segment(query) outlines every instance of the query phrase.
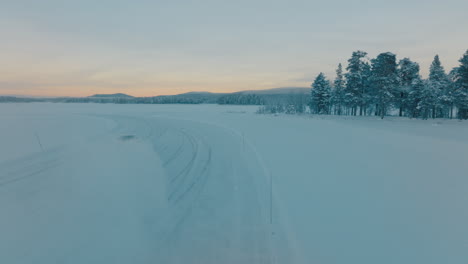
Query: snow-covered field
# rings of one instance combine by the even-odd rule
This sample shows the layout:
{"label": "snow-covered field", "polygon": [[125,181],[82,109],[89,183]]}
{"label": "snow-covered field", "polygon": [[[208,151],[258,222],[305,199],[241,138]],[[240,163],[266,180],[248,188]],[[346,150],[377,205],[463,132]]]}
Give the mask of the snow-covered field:
{"label": "snow-covered field", "polygon": [[256,107],[204,105],[137,105],[43,104],[0,104],[0,263],[278,263],[441,264],[467,264],[468,257],[468,123],[451,120],[423,120],[294,116],[268,116],[255,114]]}

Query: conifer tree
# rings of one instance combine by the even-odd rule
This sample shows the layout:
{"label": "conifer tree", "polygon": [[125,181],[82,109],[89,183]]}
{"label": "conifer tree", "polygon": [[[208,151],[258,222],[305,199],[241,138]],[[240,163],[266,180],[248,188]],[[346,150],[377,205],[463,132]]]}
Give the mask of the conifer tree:
{"label": "conifer tree", "polygon": [[334,113],[338,115],[341,115],[343,110],[344,104],[344,96],[345,82],[343,74],[343,70],[340,62],[336,71],[336,79],[335,77],[332,93],[332,104],[334,107]]}
{"label": "conifer tree", "polygon": [[434,93],[435,99],[432,112],[433,118],[440,117],[447,117],[448,110],[447,110],[452,100],[449,94],[449,81],[444,69],[441,63],[438,55],[436,55],[430,67],[429,80],[428,86],[430,84],[431,89]]}
{"label": "conifer tree", "polygon": [[[395,92],[396,92],[395,97],[395,105],[399,111],[399,116],[403,116],[403,114],[408,115],[407,110],[408,112],[411,103],[409,99],[409,95],[414,84],[414,82],[420,78],[419,72],[420,68],[418,63],[412,61],[408,58],[405,58],[401,60],[400,59],[398,71],[399,85]],[[414,112],[414,103],[412,106]],[[414,114],[408,114],[411,116]]]}
{"label": "conifer tree", "polygon": [[431,117],[434,118],[436,113],[435,114],[437,102],[437,93],[436,89],[429,81],[425,81],[422,86],[421,92],[418,99],[419,101],[418,105],[418,109],[420,113],[420,117],[424,119],[427,119]]}
{"label": "conifer tree", "polygon": [[416,118],[421,117],[422,111],[421,112],[422,100],[425,87],[425,83],[420,76],[413,80],[408,93],[408,98],[406,103],[407,109],[407,115],[412,118]]}
{"label": "conifer tree", "polygon": [[356,115],[359,106],[362,115],[364,105],[366,104],[366,86],[369,70],[369,65],[366,59],[367,53],[363,51],[356,51],[352,53],[352,57],[348,61],[348,65],[346,69],[348,71],[345,75],[346,79],[346,83],[344,96],[346,105],[351,109],[351,115]]}
{"label": "conifer tree", "polygon": [[331,88],[330,83],[322,72],[316,78],[312,85],[311,94],[311,100],[310,107],[311,111],[317,114],[328,114],[330,110]]}
{"label": "conifer tree", "polygon": [[458,109],[458,118],[463,119],[468,119],[468,49],[460,60],[460,66],[455,69],[455,92],[456,98],[455,102]]}
{"label": "conifer tree", "polygon": [[372,86],[375,91],[376,115],[379,115],[383,119],[386,114],[391,107],[394,96],[398,83],[396,56],[395,54],[388,52],[379,54],[376,58],[372,60]]}

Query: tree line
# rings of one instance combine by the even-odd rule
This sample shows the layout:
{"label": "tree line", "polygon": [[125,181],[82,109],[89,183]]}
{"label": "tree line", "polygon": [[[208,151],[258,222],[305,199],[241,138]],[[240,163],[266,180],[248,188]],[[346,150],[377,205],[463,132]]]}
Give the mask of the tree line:
{"label": "tree line", "polygon": [[365,51],[354,51],[344,72],[342,65],[338,65],[335,78],[332,84],[322,72],[317,76],[312,84],[309,106],[312,114],[354,115],[374,115],[382,118],[392,113],[407,117],[424,119],[433,118],[451,118],[468,119],[468,51],[461,57],[459,66],[446,73],[437,54],[429,68],[429,76],[426,80],[421,77],[419,64],[405,57],[398,62],[395,54],[388,52],[379,54],[376,58],[369,59]]}
{"label": "tree line", "polygon": [[255,94],[254,94],[232,93],[234,94],[228,94],[220,97],[217,101],[218,104],[223,105],[263,105],[264,103],[264,98],[261,97]]}

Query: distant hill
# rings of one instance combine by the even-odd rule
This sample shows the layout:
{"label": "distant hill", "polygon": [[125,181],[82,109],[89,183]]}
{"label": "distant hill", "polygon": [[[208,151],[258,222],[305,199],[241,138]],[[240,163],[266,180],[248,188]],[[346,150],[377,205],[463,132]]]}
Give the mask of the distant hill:
{"label": "distant hill", "polygon": [[195,92],[191,92],[169,96],[165,96],[173,99],[174,101],[208,103],[229,104],[252,105],[259,105],[271,102],[276,102],[291,98],[291,96],[300,97],[308,96],[310,92],[310,88],[302,87],[283,87],[279,88],[275,88],[262,90],[251,90],[228,93]]}
{"label": "distant hill", "polygon": [[91,98],[133,98],[135,97],[122,93],[116,93],[112,94],[96,94],[88,97]]}
{"label": "distant hill", "polygon": [[214,93],[202,91],[200,92],[190,92],[173,95],[164,95],[149,97],[135,97],[123,93],[105,94],[97,94],[86,97],[57,97],[43,98],[8,96],[0,96],[0,103],[5,102],[50,102],[73,103],[107,103],[130,104],[220,104],[234,104],[257,105],[288,100],[299,99],[309,96],[310,88],[304,87],[283,87],[261,90],[251,90],[228,93]]}
{"label": "distant hill", "polygon": [[186,93],[185,93],[169,96],[179,100],[190,100],[202,103],[217,103],[218,99],[227,94],[223,93],[219,93],[203,92],[188,92]]}
{"label": "distant hill", "polygon": [[248,94],[266,95],[285,94],[306,94],[310,93],[311,88],[307,87],[279,87],[281,88],[276,88],[261,90],[250,90],[237,92],[237,93]]}
{"label": "distant hill", "polygon": [[188,92],[180,94],[176,94],[179,95],[208,95],[221,94],[219,93],[215,93],[204,91],[191,91],[193,92]]}
{"label": "distant hill", "polygon": [[180,94],[172,95],[175,96],[185,96],[196,97],[217,96],[221,96],[227,94],[225,93],[217,93],[207,92],[201,91],[203,92],[189,92]]}

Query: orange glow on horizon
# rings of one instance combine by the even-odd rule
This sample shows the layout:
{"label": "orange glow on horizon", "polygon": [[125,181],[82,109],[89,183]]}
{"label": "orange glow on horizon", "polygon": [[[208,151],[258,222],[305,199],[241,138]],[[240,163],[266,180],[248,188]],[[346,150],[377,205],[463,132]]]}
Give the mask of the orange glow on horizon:
{"label": "orange glow on horizon", "polygon": [[151,88],[126,88],[122,89],[116,88],[90,87],[64,87],[60,88],[52,87],[36,87],[33,89],[4,89],[0,90],[0,96],[48,97],[85,97],[97,94],[110,94],[121,93],[136,97],[149,97],[169,95],[174,95],[191,92],[200,92],[223,93],[230,93],[248,90],[260,90],[274,88],[276,86],[265,86],[263,87],[258,85],[256,86],[251,86],[240,88],[236,87],[216,88],[208,88],[207,86],[184,88],[183,87],[166,89],[149,87]]}

